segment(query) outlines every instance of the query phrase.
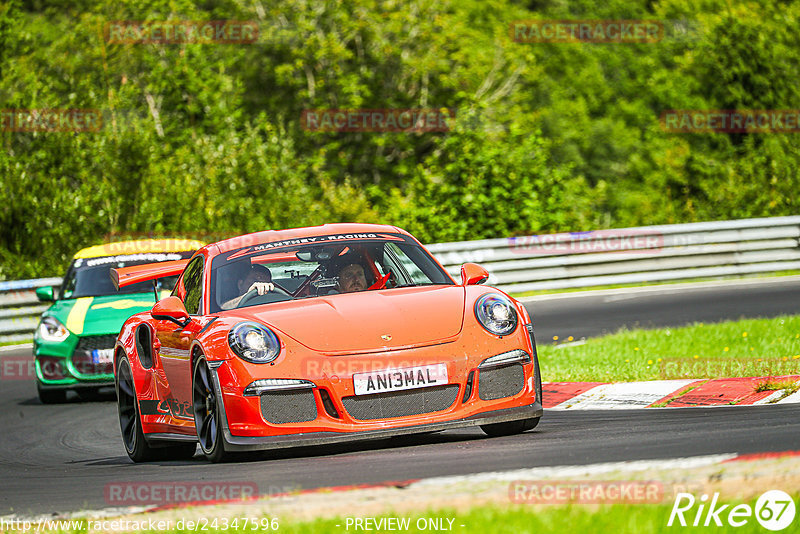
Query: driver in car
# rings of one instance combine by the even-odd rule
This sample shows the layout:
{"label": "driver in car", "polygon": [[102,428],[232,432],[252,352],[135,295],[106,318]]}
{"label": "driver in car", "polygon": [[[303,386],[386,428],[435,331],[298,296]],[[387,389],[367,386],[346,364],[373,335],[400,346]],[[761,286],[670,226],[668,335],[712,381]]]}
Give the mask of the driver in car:
{"label": "driver in car", "polygon": [[341,293],[345,293],[363,291],[367,289],[367,282],[363,266],[358,263],[346,263],[339,271],[337,288]]}
{"label": "driver in car", "polygon": [[263,295],[275,289],[270,271],[267,267],[257,264],[251,264],[244,267],[243,271],[237,276],[236,285],[240,295],[223,303],[220,307],[225,310],[236,308],[244,296],[252,290],[256,290],[259,295]]}

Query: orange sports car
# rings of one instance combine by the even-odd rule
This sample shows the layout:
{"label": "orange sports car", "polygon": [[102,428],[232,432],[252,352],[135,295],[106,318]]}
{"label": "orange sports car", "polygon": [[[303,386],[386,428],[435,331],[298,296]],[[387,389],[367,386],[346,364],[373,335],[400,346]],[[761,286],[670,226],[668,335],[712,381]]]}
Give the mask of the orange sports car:
{"label": "orange sports car", "polygon": [[208,460],[221,461],[234,452],[342,442],[477,426],[490,436],[518,433],[535,427],[542,415],[541,386],[532,322],[524,306],[498,289],[481,286],[489,274],[477,264],[464,264],[458,284],[411,234],[390,225],[335,224],[308,228],[259,232],[203,246],[190,259],[111,270],[117,288],[166,276],[181,275],[171,295],[126,321],[115,344],[114,363],[119,418],[124,446],[134,462],[194,455],[197,442]]}

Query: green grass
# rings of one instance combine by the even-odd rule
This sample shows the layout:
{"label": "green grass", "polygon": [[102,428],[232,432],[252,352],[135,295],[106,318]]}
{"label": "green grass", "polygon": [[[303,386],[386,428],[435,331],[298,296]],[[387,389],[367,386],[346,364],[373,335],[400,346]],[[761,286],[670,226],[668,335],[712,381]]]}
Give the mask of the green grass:
{"label": "green grass", "polygon": [[690,278],[686,279],[636,283],[628,284],[612,284],[574,288],[542,290],[531,291],[519,293],[509,293],[516,298],[521,298],[540,295],[581,292],[613,289],[647,287],[656,287],[680,284],[716,281],[758,279],[800,275],[800,270],[788,270],[771,273],[761,273],[749,275],[737,275],[714,277]]}
{"label": "green grass", "polygon": [[[503,507],[495,506],[474,508],[467,513],[460,513],[452,511],[434,511],[418,517],[429,518],[453,518],[452,532],[458,534],[508,533],[521,534],[614,532],[643,534],[658,533],[671,530],[667,525],[672,507],[668,505],[643,505],[567,506],[535,505],[520,507]],[[343,520],[323,520],[310,523],[291,525],[280,531],[301,534],[325,532],[347,532]],[[683,527],[674,524],[672,528],[677,530],[700,529],[704,532],[735,532],[740,533],[765,532],[752,517],[746,526],[739,528],[727,527]],[[410,532],[430,532],[430,530],[420,530],[415,527],[416,518],[412,518]],[[694,514],[688,518],[690,526]],[[349,532],[355,532],[351,526]]]}
{"label": "green grass", "polygon": [[[676,522],[671,528],[666,526],[673,506],[669,504],[651,505],[559,505],[483,506],[473,508],[466,512],[445,509],[413,514],[381,515],[373,519],[393,517],[410,519],[410,529],[395,531],[415,533],[436,531],[429,529],[418,529],[416,525],[419,519],[444,519],[444,526],[448,525],[447,519],[453,519],[451,532],[458,534],[510,533],[525,534],[611,532],[645,534],[669,531],[700,530],[704,532],[734,532],[738,534],[761,533],[766,532],[753,517],[747,518],[747,524],[736,529],[725,524],[730,506],[720,515],[723,527],[703,527],[704,513],[699,527],[691,526],[698,505],[685,514],[688,526],[683,528]],[[278,521],[278,532],[286,534],[301,534],[367,532],[367,530],[356,530],[352,524],[347,528],[346,518],[300,522]],[[210,522],[202,532],[255,532],[255,530],[212,528]],[[193,531],[175,529],[173,521],[173,527],[168,530],[141,531],[163,534]],[[352,517],[364,519],[355,509]],[[749,501],[749,505],[755,508],[755,501]],[[277,532],[273,530],[259,530],[258,532]],[[376,529],[370,532],[391,532]],[[726,504],[734,501],[719,501]],[[205,516],[211,521],[212,517]]]}
{"label": "green grass", "polygon": [[544,381],[629,381],[683,378],[716,378],[800,374],[800,314],[769,319],[751,319],[711,324],[697,323],[687,327],[646,330],[641,329],[622,331],[616,334],[586,340],[585,344],[559,347],[550,340],[541,340],[538,348],[542,374]]}
{"label": "green grass", "polygon": [[800,387],[797,382],[789,380],[767,380],[757,385],[756,390],[757,392],[783,390],[788,394],[796,393]]}

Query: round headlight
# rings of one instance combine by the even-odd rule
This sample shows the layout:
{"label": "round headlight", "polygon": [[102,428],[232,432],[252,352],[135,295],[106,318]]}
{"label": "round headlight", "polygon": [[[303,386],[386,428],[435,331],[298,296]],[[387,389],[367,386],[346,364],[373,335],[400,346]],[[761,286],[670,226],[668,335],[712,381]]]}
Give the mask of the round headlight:
{"label": "round headlight", "polygon": [[245,360],[254,363],[269,363],[276,359],[280,352],[280,343],[276,335],[268,328],[258,323],[252,322],[243,322],[233,326],[228,335],[228,344],[236,355]]}
{"label": "round headlight", "polygon": [[516,310],[513,304],[507,297],[496,293],[483,294],[476,302],[475,307],[475,314],[478,321],[486,330],[495,335],[502,336],[508,335],[514,331],[518,322],[518,318]]}
{"label": "round headlight", "polygon": [[37,330],[38,337],[43,340],[53,342],[59,342],[63,341],[69,337],[69,332],[64,325],[55,318],[51,316],[47,316],[42,319]]}

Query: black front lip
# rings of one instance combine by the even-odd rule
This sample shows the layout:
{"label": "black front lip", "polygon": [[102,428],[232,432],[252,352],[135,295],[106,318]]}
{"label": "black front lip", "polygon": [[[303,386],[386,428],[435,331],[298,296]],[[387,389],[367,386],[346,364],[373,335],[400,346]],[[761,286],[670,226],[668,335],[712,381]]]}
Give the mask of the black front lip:
{"label": "black front lip", "polygon": [[114,380],[102,379],[94,382],[85,380],[77,379],[80,381],[67,384],[48,384],[37,379],[38,384],[40,385],[41,389],[56,390],[61,389],[66,390],[70,390],[90,388],[111,387],[115,387],[115,383]]}
{"label": "black front lip", "polygon": [[396,436],[472,427],[481,425],[541,417],[543,412],[542,406],[538,401],[530,405],[487,412],[467,418],[443,422],[388,429],[345,433],[321,432],[272,436],[268,437],[240,437],[231,435],[223,411],[225,451],[247,451],[277,449],[294,447],[322,445],[358,441],[383,439]]}
{"label": "black front lip", "polygon": [[219,379],[215,368],[224,362],[209,362],[219,364],[211,368],[211,373],[213,385],[217,392],[223,434],[224,450],[233,452],[279,449],[295,447],[322,445],[358,441],[383,439],[395,436],[473,427],[482,425],[542,417],[543,409],[539,399],[529,405],[485,412],[462,419],[387,429],[353,432],[319,432],[257,437],[232,436],[227,419]]}

